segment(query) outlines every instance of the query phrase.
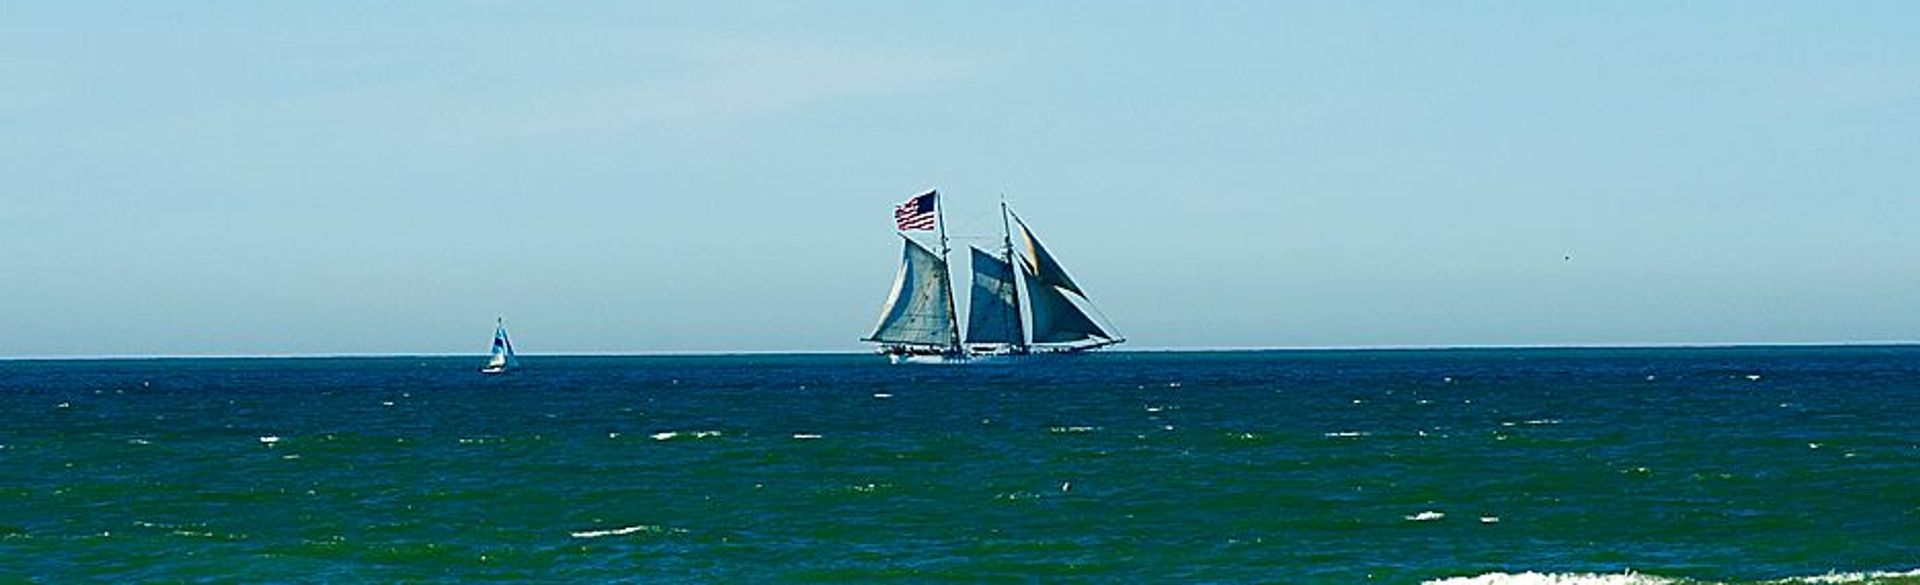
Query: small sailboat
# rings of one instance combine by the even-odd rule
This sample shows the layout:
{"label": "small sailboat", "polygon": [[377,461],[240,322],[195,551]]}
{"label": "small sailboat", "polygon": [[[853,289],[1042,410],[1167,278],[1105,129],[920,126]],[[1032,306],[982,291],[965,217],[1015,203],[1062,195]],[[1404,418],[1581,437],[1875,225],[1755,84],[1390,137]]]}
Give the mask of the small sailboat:
{"label": "small sailboat", "polygon": [[[896,363],[964,363],[1001,360],[1040,354],[1073,354],[1125,342],[1091,315],[1097,312],[1081,287],[1069,277],[1060,263],[1041,244],[1027,224],[1001,203],[1003,235],[1001,249],[992,251],[970,246],[971,281],[966,331],[960,329],[947,256],[949,252],[938,192],[930,189],[896,208],[895,219],[903,241],[903,259],[877,326],[863,341],[879,344],[880,351]],[[939,247],[937,251],[906,235],[909,231],[937,230]]]}
{"label": "small sailboat", "polygon": [[518,368],[519,364],[504,324],[503,319],[496,319],[496,329],[493,339],[490,358],[479,370],[484,374],[501,374],[506,372],[510,369]]}

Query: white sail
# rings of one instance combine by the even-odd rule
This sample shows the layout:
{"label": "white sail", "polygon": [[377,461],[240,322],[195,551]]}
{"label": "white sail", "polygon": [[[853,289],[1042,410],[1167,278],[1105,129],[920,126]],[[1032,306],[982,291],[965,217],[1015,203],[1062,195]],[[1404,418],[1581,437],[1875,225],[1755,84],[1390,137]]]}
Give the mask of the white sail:
{"label": "white sail", "polygon": [[971,248],[973,278],[970,290],[970,308],[966,335],[968,344],[993,344],[1024,345],[1024,337],[1020,316],[1013,267],[1003,260],[977,248]]}
{"label": "white sail", "polygon": [[958,337],[946,262],[936,254],[903,236],[903,260],[888,300],[882,310],[881,317],[874,330],[865,340],[874,342],[947,347],[954,345]]}

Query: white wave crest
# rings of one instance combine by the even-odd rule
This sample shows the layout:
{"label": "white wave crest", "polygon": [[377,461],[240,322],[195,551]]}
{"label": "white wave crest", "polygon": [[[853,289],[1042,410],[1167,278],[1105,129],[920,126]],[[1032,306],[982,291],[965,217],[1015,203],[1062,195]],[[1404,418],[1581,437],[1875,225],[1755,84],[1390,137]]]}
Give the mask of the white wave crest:
{"label": "white wave crest", "polygon": [[[1490,573],[1468,577],[1454,577],[1425,581],[1423,585],[1683,585],[1715,585],[1721,582],[1667,577],[1629,572],[1616,574],[1580,573],[1541,573],[1528,571],[1523,573]],[[1920,579],[1920,568],[1903,571],[1849,572],[1787,578],[1757,582],[1763,585],[1868,585],[1894,580]]]}
{"label": "white wave crest", "polygon": [[613,529],[580,531],[570,532],[571,536],[577,538],[594,538],[610,536],[619,536],[637,533],[663,534],[668,533],[685,533],[684,529],[671,528],[655,525],[647,525],[643,524]]}
{"label": "white wave crest", "polygon": [[1469,577],[1456,577],[1424,581],[1425,585],[1660,585],[1679,583],[1676,579],[1639,574],[1630,572],[1619,574],[1570,573],[1539,573],[1530,571],[1522,573],[1491,573]]}
{"label": "white wave crest", "polygon": [[1869,572],[1829,573],[1824,575],[1790,578],[1772,582],[1782,584],[1862,584],[1891,579],[1920,579],[1920,568],[1900,572]]}
{"label": "white wave crest", "polygon": [[720,436],[722,435],[722,431],[694,431],[690,432],[672,431],[664,431],[651,434],[650,438],[656,441],[666,441],[683,437],[695,439],[701,439]]}

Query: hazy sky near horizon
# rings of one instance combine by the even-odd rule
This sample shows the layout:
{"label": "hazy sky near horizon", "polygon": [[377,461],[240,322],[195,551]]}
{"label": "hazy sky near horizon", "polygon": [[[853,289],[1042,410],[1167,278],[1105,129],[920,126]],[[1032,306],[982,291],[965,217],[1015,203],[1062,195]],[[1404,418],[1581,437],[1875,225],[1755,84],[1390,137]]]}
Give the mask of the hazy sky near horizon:
{"label": "hazy sky near horizon", "polygon": [[407,3],[350,2],[11,3],[0,8],[0,273],[0,356],[485,351],[495,315],[505,315],[525,352],[861,350],[897,265],[890,207],[926,187],[942,189],[956,235],[993,235],[1004,193],[1135,347],[1807,342],[1920,340],[1920,4],[1909,2],[1350,3],[1346,2],[981,2]]}

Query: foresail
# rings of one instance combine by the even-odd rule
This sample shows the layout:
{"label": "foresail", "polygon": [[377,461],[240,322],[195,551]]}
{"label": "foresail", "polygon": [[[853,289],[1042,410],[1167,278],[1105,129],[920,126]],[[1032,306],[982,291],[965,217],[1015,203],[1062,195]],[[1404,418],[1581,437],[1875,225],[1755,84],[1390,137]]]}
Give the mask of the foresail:
{"label": "foresail", "polygon": [[1013,267],[1001,259],[976,248],[971,248],[973,274],[967,335],[969,344],[1024,344],[1019,316]]}
{"label": "foresail", "polygon": [[867,340],[878,342],[946,346],[951,344],[956,337],[948,274],[944,260],[916,243],[903,238],[904,249],[902,264],[878,324]]}

